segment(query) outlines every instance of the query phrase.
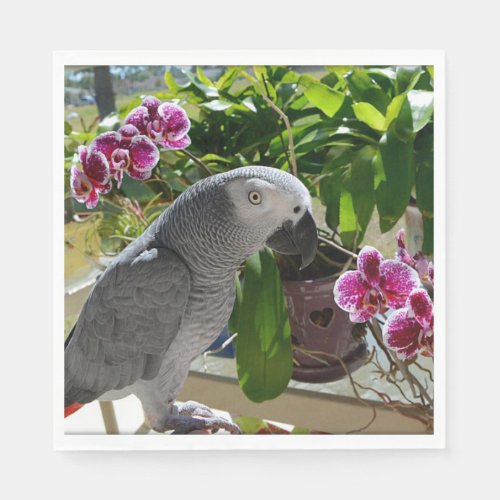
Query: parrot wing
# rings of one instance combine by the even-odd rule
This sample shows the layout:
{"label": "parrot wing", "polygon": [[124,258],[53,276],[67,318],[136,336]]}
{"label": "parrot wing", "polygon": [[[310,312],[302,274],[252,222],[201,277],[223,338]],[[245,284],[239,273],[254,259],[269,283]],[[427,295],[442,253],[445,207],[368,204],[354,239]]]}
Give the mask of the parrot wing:
{"label": "parrot wing", "polygon": [[164,354],[178,333],[190,292],[190,277],[189,270],[176,254],[166,249],[153,248],[144,251],[132,261],[120,262],[106,270],[96,284],[85,304],[65,349],[65,407],[74,403],[89,403],[110,390],[123,388],[142,378],[146,380],[154,378],[158,373]]}

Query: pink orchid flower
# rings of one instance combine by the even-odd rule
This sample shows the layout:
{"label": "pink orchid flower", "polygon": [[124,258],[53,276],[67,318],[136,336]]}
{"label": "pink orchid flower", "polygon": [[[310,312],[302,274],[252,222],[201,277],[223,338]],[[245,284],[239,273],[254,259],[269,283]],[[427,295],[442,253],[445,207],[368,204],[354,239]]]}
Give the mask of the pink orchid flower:
{"label": "pink orchid flower", "polygon": [[350,313],[350,321],[358,323],[365,322],[378,313],[382,313],[391,308],[397,309],[404,306],[411,291],[421,285],[417,272],[404,263],[394,260],[385,260],[380,252],[373,247],[365,246],[359,254],[357,259],[358,271],[346,271],[337,281],[334,288],[334,298],[340,308]]}
{"label": "pink orchid flower", "polygon": [[71,168],[70,181],[71,193],[74,198],[81,203],[85,203],[88,209],[95,208],[99,200],[99,194],[105,194],[109,192],[112,186],[108,161],[102,153],[97,151],[91,152],[84,146],[78,147],[79,158],[83,171],[74,164]]}
{"label": "pink orchid flower", "polygon": [[412,258],[410,255],[406,247],[405,238],[405,231],[403,228],[398,231],[396,237],[398,248],[396,255],[396,259],[408,265],[417,271],[421,280],[430,282],[434,286],[434,271],[433,264],[426,259],[422,252],[417,252]]}
{"label": "pink orchid flower", "polygon": [[139,131],[135,126],[129,124],[124,126],[117,131],[106,132],[95,138],[89,146],[89,151],[102,153],[109,162],[110,169],[110,173],[117,181],[118,188],[122,182],[124,172],[134,179],[145,180],[151,176],[151,170],[155,167],[159,160],[159,153],[157,148],[153,142],[145,135],[141,135]]}
{"label": "pink orchid flower", "polygon": [[433,356],[433,330],[434,324],[433,307],[433,303],[426,290],[422,288],[417,288],[412,291],[408,297],[405,307],[393,312],[384,325],[383,334],[384,343],[391,349],[394,350],[399,358],[404,359],[411,358],[420,353],[426,356]]}
{"label": "pink orchid flower", "polygon": [[191,144],[191,140],[187,134],[190,128],[190,122],[185,110],[173,103],[163,103],[154,96],[147,96],[143,100],[141,105],[131,111],[125,119],[125,123],[135,126],[142,134],[146,135],[152,140],[166,149],[173,150],[183,149],[187,147]]}

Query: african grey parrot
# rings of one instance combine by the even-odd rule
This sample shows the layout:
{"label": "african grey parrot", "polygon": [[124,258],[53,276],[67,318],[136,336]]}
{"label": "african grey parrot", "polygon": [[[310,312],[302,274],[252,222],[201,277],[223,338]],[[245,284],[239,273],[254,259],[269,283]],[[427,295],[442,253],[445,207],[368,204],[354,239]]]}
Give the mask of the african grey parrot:
{"label": "african grey parrot", "polygon": [[115,400],[134,393],[140,400],[151,428],[159,432],[171,430],[181,434],[201,429],[215,431],[221,428],[237,433],[239,428],[230,421],[216,416],[204,405],[194,402],[174,403],[186,379],[191,362],[213,342],[229,319],[235,298],[235,272],[244,260],[265,245],[283,253],[302,255],[302,267],[309,265],[314,258],[317,247],[317,231],[311,212],[310,196],[305,186],[294,176],[275,168],[255,166],[240,168],[206,178],[187,189],[160,215],[142,235],[125,249],[100,277],[93,288],[65,345],[65,416],[93,400]]}

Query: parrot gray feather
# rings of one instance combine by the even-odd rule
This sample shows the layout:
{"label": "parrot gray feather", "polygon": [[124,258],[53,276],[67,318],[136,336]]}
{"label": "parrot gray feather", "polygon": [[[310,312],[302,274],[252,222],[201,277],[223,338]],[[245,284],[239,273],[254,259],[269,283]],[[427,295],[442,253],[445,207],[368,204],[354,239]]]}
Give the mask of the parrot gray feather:
{"label": "parrot gray feather", "polygon": [[121,258],[100,277],[86,303],[65,351],[65,404],[90,402],[109,390],[119,389],[132,384],[140,378],[150,379],[156,376],[160,368],[162,356],[178,333],[190,290],[190,276],[187,267],[174,253],[167,249],[152,248],[143,251],[131,261],[129,253]]}

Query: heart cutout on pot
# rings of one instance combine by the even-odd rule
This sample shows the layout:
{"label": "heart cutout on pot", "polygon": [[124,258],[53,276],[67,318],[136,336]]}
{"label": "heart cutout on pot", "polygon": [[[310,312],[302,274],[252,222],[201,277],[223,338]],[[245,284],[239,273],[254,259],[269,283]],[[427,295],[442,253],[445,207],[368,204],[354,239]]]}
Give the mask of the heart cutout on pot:
{"label": "heart cutout on pot", "polygon": [[312,311],[309,316],[310,320],[313,324],[322,328],[327,328],[330,324],[333,318],[333,309],[328,307],[320,311],[316,310]]}

